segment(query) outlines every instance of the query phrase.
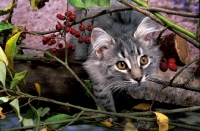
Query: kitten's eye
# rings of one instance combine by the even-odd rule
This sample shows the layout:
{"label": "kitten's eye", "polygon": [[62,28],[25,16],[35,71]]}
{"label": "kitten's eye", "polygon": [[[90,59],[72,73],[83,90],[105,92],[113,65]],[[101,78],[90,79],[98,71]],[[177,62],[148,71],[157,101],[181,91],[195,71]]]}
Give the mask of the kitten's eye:
{"label": "kitten's eye", "polygon": [[119,61],[116,63],[117,67],[121,70],[124,70],[128,68],[127,64],[123,61]]}
{"label": "kitten's eye", "polygon": [[140,58],[140,62],[141,66],[143,66],[147,64],[148,62],[148,57],[145,55]]}

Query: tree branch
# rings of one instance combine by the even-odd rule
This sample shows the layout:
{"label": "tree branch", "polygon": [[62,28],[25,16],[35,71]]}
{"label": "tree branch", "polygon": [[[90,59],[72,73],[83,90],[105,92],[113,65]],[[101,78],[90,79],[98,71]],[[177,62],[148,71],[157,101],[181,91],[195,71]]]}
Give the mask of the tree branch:
{"label": "tree branch", "polygon": [[[151,13],[139,8],[135,5],[130,3],[125,0],[117,0],[124,4],[144,14],[145,15],[149,16],[152,19],[164,26],[167,26],[169,30],[171,30],[187,40],[192,43],[195,47],[200,48],[200,44],[197,40],[195,35],[189,31],[177,25],[170,21],[166,18],[157,13],[153,13],[155,14],[155,16],[151,14]],[[138,4],[144,5],[143,4],[145,3],[141,3],[141,1],[133,0]]]}
{"label": "tree branch", "polygon": [[70,67],[69,68],[68,62],[64,62],[55,56],[54,56],[47,51],[41,49],[29,47],[23,47],[23,49],[28,49],[35,50],[43,52],[47,55],[53,58],[60,63],[66,67],[66,68],[75,78],[81,85],[82,86],[84,87],[87,92],[92,98],[99,107],[103,110],[105,110],[103,108],[99,103],[92,93],[90,91],[88,88],[82,81],[75,73]]}

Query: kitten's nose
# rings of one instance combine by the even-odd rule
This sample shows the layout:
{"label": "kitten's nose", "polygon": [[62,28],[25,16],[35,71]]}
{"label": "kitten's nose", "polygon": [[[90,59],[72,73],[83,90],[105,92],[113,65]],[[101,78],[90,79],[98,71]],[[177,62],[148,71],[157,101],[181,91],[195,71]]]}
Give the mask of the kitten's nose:
{"label": "kitten's nose", "polygon": [[141,82],[142,78],[143,77],[140,77],[133,79],[139,83]]}

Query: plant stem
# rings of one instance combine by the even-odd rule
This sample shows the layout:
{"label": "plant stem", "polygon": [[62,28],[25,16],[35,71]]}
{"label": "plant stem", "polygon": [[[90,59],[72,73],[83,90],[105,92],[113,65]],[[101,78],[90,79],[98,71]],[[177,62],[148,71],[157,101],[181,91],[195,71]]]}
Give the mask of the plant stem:
{"label": "plant stem", "polygon": [[[161,15],[160,13],[156,12],[152,12],[153,14],[168,26],[168,27],[173,28],[187,35],[196,40],[197,40],[195,34],[194,34],[191,32],[176,24],[175,24],[168,19]],[[148,7],[148,3],[147,5],[146,3],[141,1],[142,0],[131,0],[133,1],[139,5],[141,6]]]}

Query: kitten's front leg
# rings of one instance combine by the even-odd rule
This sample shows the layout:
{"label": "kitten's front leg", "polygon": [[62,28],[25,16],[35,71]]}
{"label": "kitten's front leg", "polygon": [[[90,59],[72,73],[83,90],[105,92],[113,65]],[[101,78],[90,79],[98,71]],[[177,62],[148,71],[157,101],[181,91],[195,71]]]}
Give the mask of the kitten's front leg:
{"label": "kitten's front leg", "polygon": [[[109,89],[104,88],[107,86],[97,85],[93,85],[93,88],[94,94],[98,101],[101,106],[107,111],[112,112],[116,112],[115,104],[112,93],[109,87]],[[113,118],[109,118],[109,120],[110,122],[117,121],[117,118],[115,117]]]}

